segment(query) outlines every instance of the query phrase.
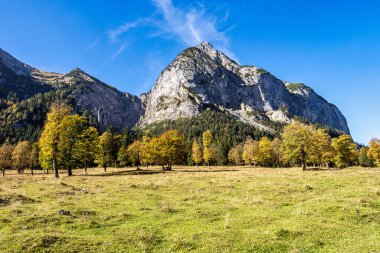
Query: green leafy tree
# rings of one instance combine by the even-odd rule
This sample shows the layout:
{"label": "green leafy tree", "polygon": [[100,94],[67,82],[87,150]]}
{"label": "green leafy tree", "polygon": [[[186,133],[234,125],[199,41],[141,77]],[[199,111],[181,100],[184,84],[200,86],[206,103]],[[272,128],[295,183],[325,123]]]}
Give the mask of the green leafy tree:
{"label": "green leafy tree", "polygon": [[101,135],[99,137],[97,149],[97,153],[95,162],[100,166],[103,167],[105,173],[107,170],[107,166],[111,166],[114,162],[114,149],[115,151],[114,144],[114,139],[112,135],[111,131],[107,130]]}
{"label": "green leafy tree", "polygon": [[339,168],[344,168],[349,166],[354,165],[356,158],[357,160],[357,156],[356,149],[357,147],[355,143],[353,143],[351,136],[347,135],[348,134],[343,134],[337,138],[333,138],[331,146],[333,147],[335,155],[334,158],[335,165]]}
{"label": "green leafy tree", "polygon": [[68,176],[72,176],[72,169],[76,167],[80,166],[81,160],[76,158],[82,154],[79,153],[83,150],[79,150],[76,148],[77,144],[80,140],[81,135],[84,130],[86,126],[86,120],[84,117],[77,115],[69,115],[64,117],[61,122],[60,127],[58,146],[58,155],[60,163],[60,167],[68,170]]}
{"label": "green leafy tree", "polygon": [[367,147],[362,147],[359,152],[359,158],[358,156],[359,161],[359,165],[363,167],[373,167],[374,165],[373,161],[372,160],[368,155],[369,148]]}
{"label": "green leafy tree", "polygon": [[77,161],[77,165],[82,168],[84,169],[85,175],[88,175],[88,169],[89,165],[93,165],[94,161],[96,157],[97,151],[98,138],[99,138],[97,129],[91,126],[86,128],[79,134],[79,135],[76,142],[75,142],[73,150],[74,160]]}

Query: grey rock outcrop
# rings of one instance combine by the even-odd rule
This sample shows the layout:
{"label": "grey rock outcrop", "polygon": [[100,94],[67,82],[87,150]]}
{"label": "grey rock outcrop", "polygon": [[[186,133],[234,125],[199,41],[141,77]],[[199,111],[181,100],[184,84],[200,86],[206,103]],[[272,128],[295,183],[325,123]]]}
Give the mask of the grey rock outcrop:
{"label": "grey rock outcrop", "polygon": [[135,126],[144,112],[141,101],[139,98],[128,93],[124,93],[108,85],[107,85],[79,69],[75,69],[58,79],[58,84],[63,85],[68,85],[77,90],[75,98],[75,110],[79,111],[84,109],[90,112],[97,122],[103,132],[108,127],[113,127],[121,130],[126,127],[130,129]]}
{"label": "grey rock outcrop", "polygon": [[262,129],[272,131],[261,122],[265,120],[288,122],[296,116],[313,123],[318,123],[348,133],[349,129],[346,120],[337,107],[329,103],[317,94],[310,88],[302,84],[285,83],[264,70],[254,66],[241,66],[221,52],[216,50],[208,42],[204,42],[199,45],[185,50],[161,73],[155,85],[149,93],[145,95],[146,107],[145,114],[139,124],[143,126],[160,120],[191,117],[207,109],[219,110],[234,115],[239,119]]}

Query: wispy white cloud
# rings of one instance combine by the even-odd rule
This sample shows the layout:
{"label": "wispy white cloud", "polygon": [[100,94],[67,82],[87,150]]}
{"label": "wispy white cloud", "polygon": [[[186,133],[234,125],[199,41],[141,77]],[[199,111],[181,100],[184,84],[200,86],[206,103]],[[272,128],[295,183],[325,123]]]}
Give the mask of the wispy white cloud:
{"label": "wispy white cloud", "polygon": [[149,19],[144,18],[133,21],[125,23],[121,25],[115,29],[111,29],[107,31],[108,36],[111,41],[116,41],[120,35],[121,35],[132,29],[144,24],[151,23],[151,20]]}
{"label": "wispy white cloud", "polygon": [[229,50],[229,40],[227,34],[228,30],[220,30],[219,25],[217,21],[220,20],[223,22],[228,18],[228,9],[221,19],[218,19],[217,17],[206,12],[206,8],[202,5],[188,9],[182,8],[175,6],[172,0],[152,0],[152,2],[157,9],[159,15],[151,18],[143,18],[130,22],[125,23],[115,29],[112,29],[107,32],[108,36],[111,41],[116,41],[123,35],[132,29],[142,26],[149,26],[154,27],[157,31],[153,33],[157,36],[169,36],[178,40],[187,46],[193,46],[203,41],[208,41],[210,42],[230,56],[236,59],[235,55]]}
{"label": "wispy white cloud", "polygon": [[122,53],[126,48],[128,44],[127,41],[124,41],[119,47],[115,53],[114,51],[114,53],[110,58],[110,60],[113,60],[114,59]]}
{"label": "wispy white cloud", "polygon": [[180,39],[188,46],[193,46],[203,41],[208,41],[225,45],[229,44],[225,32],[218,30],[217,18],[207,14],[203,6],[197,9],[193,8],[186,10],[176,7],[171,0],[152,0],[162,16],[165,22],[160,27],[162,30],[175,35]]}
{"label": "wispy white cloud", "polygon": [[88,46],[86,50],[88,51],[93,49],[94,48],[99,44],[100,40],[99,36],[98,38],[97,38]]}

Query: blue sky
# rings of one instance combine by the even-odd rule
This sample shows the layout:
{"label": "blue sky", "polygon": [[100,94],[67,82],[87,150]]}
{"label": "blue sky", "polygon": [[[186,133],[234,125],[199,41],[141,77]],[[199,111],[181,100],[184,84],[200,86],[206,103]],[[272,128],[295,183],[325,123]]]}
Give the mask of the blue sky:
{"label": "blue sky", "polygon": [[337,105],[346,117],[354,139],[362,143],[367,143],[371,137],[380,137],[379,95],[380,89],[380,1],[322,0],[317,1],[285,0],[193,1],[165,0],[127,1],[68,0],[64,1],[20,0],[0,0],[1,11],[0,26],[0,47],[24,62],[43,70],[65,73],[77,66],[99,79],[124,91],[137,95],[150,89],[161,71],[185,48],[206,40],[243,64],[259,66],[269,71],[280,79],[293,82],[304,82],[329,101]]}

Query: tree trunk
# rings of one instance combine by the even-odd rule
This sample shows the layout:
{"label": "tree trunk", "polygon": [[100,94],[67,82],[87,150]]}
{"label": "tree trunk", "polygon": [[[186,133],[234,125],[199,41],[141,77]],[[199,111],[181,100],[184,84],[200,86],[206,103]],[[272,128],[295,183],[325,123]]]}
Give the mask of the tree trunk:
{"label": "tree trunk", "polygon": [[2,175],[4,178],[5,174],[5,169],[3,169],[2,171]]}
{"label": "tree trunk", "polygon": [[85,166],[84,170],[85,172],[86,177],[88,175],[88,171],[87,166]]}
{"label": "tree trunk", "polygon": [[103,166],[104,172],[107,172],[107,166],[105,165]]}
{"label": "tree trunk", "polygon": [[68,176],[73,176],[72,169],[72,168],[70,165],[68,168]]}
{"label": "tree trunk", "polygon": [[140,170],[138,163],[136,166],[136,170]]}
{"label": "tree trunk", "polygon": [[35,169],[31,168],[31,174],[34,175],[34,170]]}
{"label": "tree trunk", "polygon": [[306,163],[304,162],[302,162],[302,168],[304,172],[307,168],[306,167]]}
{"label": "tree trunk", "polygon": [[59,178],[59,173],[58,169],[56,165],[56,160],[54,157],[53,162],[53,169],[55,178]]}

